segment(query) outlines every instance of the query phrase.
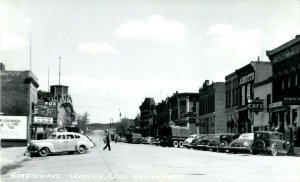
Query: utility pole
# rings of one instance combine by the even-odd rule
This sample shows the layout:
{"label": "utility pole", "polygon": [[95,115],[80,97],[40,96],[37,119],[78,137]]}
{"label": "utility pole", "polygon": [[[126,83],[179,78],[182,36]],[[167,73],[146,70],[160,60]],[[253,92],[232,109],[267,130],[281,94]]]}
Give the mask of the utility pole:
{"label": "utility pole", "polygon": [[61,57],[59,57],[59,84],[60,86],[60,82],[61,72]]}
{"label": "utility pole", "polygon": [[48,94],[49,92],[49,71],[50,69],[48,65],[48,67]]}
{"label": "utility pole", "polygon": [[29,49],[30,63],[30,72],[32,69],[32,58],[31,45],[31,31],[29,34]]}

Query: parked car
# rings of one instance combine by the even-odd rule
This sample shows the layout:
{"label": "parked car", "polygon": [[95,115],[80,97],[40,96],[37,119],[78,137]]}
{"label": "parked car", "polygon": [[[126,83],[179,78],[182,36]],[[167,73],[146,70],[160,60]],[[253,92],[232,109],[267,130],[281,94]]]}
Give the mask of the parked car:
{"label": "parked car", "polygon": [[118,142],[126,142],[126,138],[124,137],[119,137],[118,140]]}
{"label": "parked car", "polygon": [[229,133],[224,133],[220,134],[216,134],[209,142],[208,145],[208,149],[212,149],[210,150],[215,151],[224,152],[226,147],[227,147],[230,142],[238,138],[239,136],[239,134]]}
{"label": "parked car", "polygon": [[144,137],[142,140],[142,144],[150,144],[151,145],[153,143],[154,137]]}
{"label": "parked car", "polygon": [[259,153],[263,153],[264,152],[269,153],[274,156],[278,155],[278,153],[282,153],[286,154],[290,148],[290,142],[283,139],[283,134],[278,132],[264,131],[258,131],[254,133],[254,142],[252,148],[252,153],[255,155]]}
{"label": "parked car", "polygon": [[198,143],[197,145],[196,143],[196,149],[205,150],[209,149],[208,148],[208,144],[211,139],[216,135],[214,134],[207,134],[206,136],[201,139]]}
{"label": "parked car", "polygon": [[187,148],[190,149],[188,148],[196,149],[196,147],[201,139],[205,137],[207,135],[203,134],[200,134],[196,136],[192,141],[186,148]]}
{"label": "parked car", "polygon": [[127,143],[131,143],[140,144],[142,141],[142,135],[138,133],[130,133],[126,135],[126,141]]}
{"label": "parked car", "polygon": [[240,135],[238,139],[232,141],[229,145],[228,150],[234,153],[241,152],[251,152],[252,148],[252,146],[254,138],[254,133],[244,133]]}
{"label": "parked car", "polygon": [[220,142],[220,140],[221,134],[216,134],[208,141],[207,148],[209,150],[216,151],[218,150],[218,146]]}
{"label": "parked car", "polygon": [[91,140],[85,136],[81,134],[72,132],[55,132],[57,133],[52,133],[47,139],[43,140],[32,140],[28,146],[26,152],[27,153],[28,153],[32,156],[38,155],[44,157],[50,154],[55,153],[67,152],[70,153],[78,152],[79,154],[83,154],[85,153],[94,146],[93,142],[91,142]]}
{"label": "parked car", "polygon": [[197,135],[191,135],[183,142],[183,146],[187,148],[189,148],[189,146],[191,143],[193,139],[197,137]]}
{"label": "parked car", "polygon": [[154,145],[159,146],[160,144],[160,139],[158,137],[154,139],[152,143]]}

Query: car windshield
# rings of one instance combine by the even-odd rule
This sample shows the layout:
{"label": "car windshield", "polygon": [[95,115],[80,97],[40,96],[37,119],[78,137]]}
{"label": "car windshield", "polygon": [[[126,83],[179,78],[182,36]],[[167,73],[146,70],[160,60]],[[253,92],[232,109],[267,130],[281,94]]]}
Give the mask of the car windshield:
{"label": "car windshield", "polygon": [[57,135],[56,134],[52,134],[46,139],[55,139]]}
{"label": "car windshield", "polygon": [[252,133],[248,133],[240,135],[239,139],[254,139],[254,134]]}
{"label": "car windshield", "polygon": [[194,138],[196,136],[194,135],[190,135],[189,138]]}
{"label": "car windshield", "polygon": [[255,137],[258,138],[264,138],[268,139],[269,137],[270,136],[266,133],[255,133]]}

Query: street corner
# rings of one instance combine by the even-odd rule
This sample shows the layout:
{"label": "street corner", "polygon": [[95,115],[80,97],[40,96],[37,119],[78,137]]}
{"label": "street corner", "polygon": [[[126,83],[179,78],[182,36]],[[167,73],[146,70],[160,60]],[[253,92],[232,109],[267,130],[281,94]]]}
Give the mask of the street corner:
{"label": "street corner", "polygon": [[30,157],[26,155],[25,156],[26,147],[11,147],[9,148],[1,148],[1,175],[2,173],[2,169],[9,169],[14,168],[14,167],[19,165],[22,161],[23,162],[27,160],[30,160]]}

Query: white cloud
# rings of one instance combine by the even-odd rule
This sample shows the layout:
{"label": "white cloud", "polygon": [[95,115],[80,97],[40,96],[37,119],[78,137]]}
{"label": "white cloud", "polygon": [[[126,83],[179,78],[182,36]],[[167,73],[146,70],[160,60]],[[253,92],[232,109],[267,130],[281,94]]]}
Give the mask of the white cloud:
{"label": "white cloud", "polygon": [[132,20],[128,21],[120,26],[115,30],[115,32],[119,37],[126,38],[143,38],[148,39],[169,40],[181,40],[185,37],[187,29],[186,28],[181,22],[179,22],[171,20],[166,20],[163,16],[159,15],[152,15],[147,21],[139,20]]}
{"label": "white cloud", "polygon": [[91,42],[87,42],[80,45],[79,45],[77,49],[82,52],[84,52],[90,54],[104,53],[108,53],[112,54],[117,53],[117,49],[114,47],[108,42],[103,42],[97,43]]}
{"label": "white cloud", "polygon": [[0,42],[1,46],[0,46],[2,50],[7,50],[5,51],[13,50],[22,49],[20,48],[28,47],[28,40],[24,37],[19,34],[14,33],[7,31],[3,31],[0,36],[1,37]]}
{"label": "white cloud", "polygon": [[262,35],[261,31],[257,29],[242,29],[240,30],[226,24],[216,24],[212,26],[208,29],[207,35],[212,41],[213,45],[203,50],[209,55],[216,54],[220,54],[227,57],[232,57],[236,55],[243,55],[243,57],[256,57],[256,55],[260,54],[261,47]]}

